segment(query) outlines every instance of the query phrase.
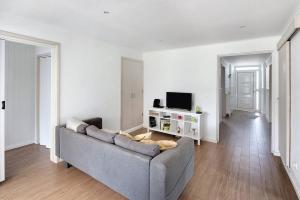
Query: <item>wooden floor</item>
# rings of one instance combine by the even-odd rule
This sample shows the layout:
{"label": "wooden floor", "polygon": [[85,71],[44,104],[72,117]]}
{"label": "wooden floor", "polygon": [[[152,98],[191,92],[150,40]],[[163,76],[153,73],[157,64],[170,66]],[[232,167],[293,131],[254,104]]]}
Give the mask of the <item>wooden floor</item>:
{"label": "wooden floor", "polygon": [[[297,199],[295,192],[279,158],[272,156],[270,152],[270,126],[263,118],[244,112],[235,112],[233,116],[221,125],[220,144],[215,144],[206,142],[202,142],[201,147],[196,146],[196,157],[195,174],[192,180],[188,185],[180,198],[183,200],[211,200],[220,199],[254,200],[267,199],[271,200],[280,199],[292,200]],[[74,168],[66,169],[60,164],[56,165],[49,161],[49,151],[46,149],[37,145],[32,145],[24,147],[6,152],[6,171],[7,181],[0,184],[0,200],[19,200],[52,199],[50,200],[74,199],[83,200],[88,199],[117,200],[125,198],[82,172]],[[154,138],[166,137],[155,133]]]}

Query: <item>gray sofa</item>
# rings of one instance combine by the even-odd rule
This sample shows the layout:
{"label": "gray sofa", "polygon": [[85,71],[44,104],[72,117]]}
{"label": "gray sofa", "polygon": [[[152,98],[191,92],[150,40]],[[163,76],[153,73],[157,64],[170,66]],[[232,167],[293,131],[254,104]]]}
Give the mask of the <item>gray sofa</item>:
{"label": "gray sofa", "polygon": [[[178,147],[164,151],[154,157],[136,152],[122,147],[115,144],[108,143],[87,135],[77,133],[62,126],[58,126],[56,130],[56,140],[57,148],[56,155],[67,163],[79,169],[128,198],[132,200],[174,200],[178,198],[193,175],[194,169],[194,143],[192,139],[182,138],[178,140]],[[102,129],[102,122],[101,117],[96,119],[89,120],[85,121]]]}

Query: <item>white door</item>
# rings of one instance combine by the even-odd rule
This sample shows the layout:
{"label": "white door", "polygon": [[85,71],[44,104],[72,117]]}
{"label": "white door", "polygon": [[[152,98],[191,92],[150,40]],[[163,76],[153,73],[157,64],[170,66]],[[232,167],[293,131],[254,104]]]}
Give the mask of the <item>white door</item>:
{"label": "white door", "polygon": [[[1,105],[0,116],[0,182],[4,181],[5,179],[5,135],[5,111],[3,108],[4,105],[2,105]],[[4,40],[0,40],[0,98],[1,104],[5,101],[5,42]]]}
{"label": "white door", "polygon": [[40,56],[39,59],[39,113],[39,141],[40,145],[44,145],[48,148],[50,148],[51,142],[51,126],[50,122],[51,114],[51,64],[51,57],[49,56]]}
{"label": "white door", "polygon": [[288,42],[280,49],[279,54],[279,109],[279,149],[282,160],[285,165],[289,167],[290,165],[290,109],[290,42]]}
{"label": "white door", "polygon": [[143,124],[143,62],[125,58],[122,58],[122,78],[121,85],[122,83],[121,96],[121,130],[127,130],[136,127]]}
{"label": "white door", "polygon": [[237,109],[239,110],[250,111],[254,111],[255,109],[255,72],[237,72]]}

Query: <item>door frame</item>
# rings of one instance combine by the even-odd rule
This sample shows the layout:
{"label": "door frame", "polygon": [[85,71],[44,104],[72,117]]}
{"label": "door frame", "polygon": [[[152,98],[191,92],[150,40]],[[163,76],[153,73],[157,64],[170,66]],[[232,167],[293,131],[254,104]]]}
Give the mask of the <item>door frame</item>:
{"label": "door frame", "polygon": [[[39,131],[40,125],[40,60],[41,58],[50,57],[52,60],[51,52],[49,53],[44,53],[36,55],[36,62],[37,60],[36,67],[36,72],[35,79],[36,77],[35,85],[36,83],[35,92],[35,103],[36,101],[35,108],[35,142],[38,144],[40,144],[40,129]],[[51,68],[52,70],[52,66],[50,66]]]}
{"label": "door frame", "polygon": [[[243,70],[241,71],[235,71],[236,75],[236,81],[235,79],[236,85],[236,109],[239,110],[251,112],[253,112],[257,111],[256,106],[257,101],[256,100],[257,97],[256,92],[257,92],[256,90],[257,86],[256,82],[257,78],[256,74],[257,70]],[[247,110],[249,109],[239,109],[238,104],[238,74],[241,73],[253,73],[254,77],[253,85],[254,91],[254,97],[253,104],[254,108],[251,110],[252,109]]]}
{"label": "door frame", "polygon": [[[142,64],[143,68],[143,81],[144,79],[144,62],[141,60],[125,57],[122,56],[121,59],[121,65],[120,84],[121,88],[120,86],[120,112],[120,130],[127,132],[132,132],[139,129],[143,127],[143,123],[140,125],[127,130],[122,130],[122,123],[123,107],[122,97],[123,91],[122,87],[123,85],[123,77],[122,79],[123,71],[123,60],[130,60],[136,62],[140,62]],[[144,84],[143,86],[143,98],[142,102],[144,106]],[[144,109],[143,112],[143,117],[144,115]],[[143,105],[142,107],[144,107]],[[143,120],[144,122],[144,119]]]}
{"label": "door frame", "polygon": [[[217,61],[216,66],[216,87],[216,95],[217,99],[216,108],[216,138],[216,142],[218,143],[220,139],[220,120],[219,118],[221,110],[220,109],[220,99],[221,91],[220,93],[221,72],[221,68],[220,68],[222,63],[221,60],[222,57],[235,56],[248,55],[259,54],[263,54],[268,53],[272,55],[272,64],[277,67],[277,62],[276,58],[278,57],[277,50],[272,48],[273,49],[266,49],[254,51],[243,51],[243,50],[235,52],[221,53],[217,54],[216,57]],[[277,118],[278,114],[275,110],[272,113],[272,125],[271,134],[272,138],[271,143],[271,152],[275,155],[277,154],[276,147],[278,141],[276,137],[278,136],[277,131],[278,131],[277,126],[277,121],[276,116]],[[272,96],[272,108],[276,108],[278,102]],[[271,89],[274,90],[274,88]]]}
{"label": "door frame", "polygon": [[[59,96],[60,70],[60,44],[56,42],[51,41],[24,35],[13,33],[2,30],[0,30],[0,39],[7,41],[14,42],[31,45],[37,46],[46,47],[51,49],[51,104],[51,127],[52,139],[50,151],[50,160],[55,163],[59,163],[59,158],[55,155],[56,149],[55,127],[59,124],[60,119],[59,118],[60,94]],[[0,158],[2,157],[5,158],[5,134],[0,128]],[[1,158],[0,160],[0,182],[5,180],[5,159],[1,163]]]}

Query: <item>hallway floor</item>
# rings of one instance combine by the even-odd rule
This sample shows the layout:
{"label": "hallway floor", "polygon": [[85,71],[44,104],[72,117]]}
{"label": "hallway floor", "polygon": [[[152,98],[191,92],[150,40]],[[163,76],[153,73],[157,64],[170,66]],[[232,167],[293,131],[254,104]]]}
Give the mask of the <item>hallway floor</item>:
{"label": "hallway floor", "polygon": [[[182,200],[213,200],[217,199],[222,200],[258,200],[262,199],[277,200],[296,200],[297,196],[279,158],[273,156],[270,152],[270,143],[271,139],[270,130],[270,124],[266,122],[264,118],[245,112],[235,112],[230,119],[226,119],[221,125],[220,141],[219,145],[207,142],[202,142],[200,147],[196,146],[195,174],[192,180],[188,185],[180,198]],[[57,165],[49,161],[49,150],[37,145],[31,145],[6,152],[6,169],[7,181],[0,184],[0,200],[61,200],[65,199],[92,200],[96,199],[103,200],[113,200],[126,199],[119,194],[115,192],[103,184],[98,182],[89,176],[73,167],[69,169],[64,168],[61,162]],[[175,138],[170,136],[154,133],[152,138],[157,139]],[[136,132],[142,132],[145,130],[140,130]]]}

